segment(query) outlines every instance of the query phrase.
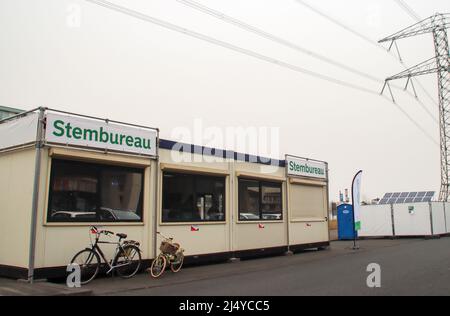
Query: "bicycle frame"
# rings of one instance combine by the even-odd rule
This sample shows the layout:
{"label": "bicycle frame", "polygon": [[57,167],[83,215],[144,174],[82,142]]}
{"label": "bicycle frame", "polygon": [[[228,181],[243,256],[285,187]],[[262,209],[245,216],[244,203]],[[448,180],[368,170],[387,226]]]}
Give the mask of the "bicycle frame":
{"label": "bicycle frame", "polygon": [[123,243],[119,241],[117,242],[100,241],[100,234],[96,234],[95,242],[93,244],[91,241],[91,250],[97,252],[109,268],[109,270],[105,273],[110,274],[114,269],[131,264],[129,263],[121,264],[117,265],[113,265],[112,258],[111,263],[110,263],[101,249],[98,244],[112,244],[116,245],[116,249],[113,258],[115,258],[120,251],[125,252],[123,247]]}
{"label": "bicycle frame", "polygon": [[[166,249],[166,245],[161,244],[159,253],[157,257],[153,261],[150,268],[148,270],[152,276],[152,277],[157,278],[163,274],[168,265],[172,271],[176,273],[176,272],[180,271],[184,261],[184,250],[179,243],[174,243],[173,242],[173,238],[168,238],[159,232],[156,233],[163,238],[163,242],[170,243],[173,247],[174,244],[178,247],[176,250],[172,249]],[[159,258],[164,259],[162,262]],[[175,253],[172,252],[175,251]]]}

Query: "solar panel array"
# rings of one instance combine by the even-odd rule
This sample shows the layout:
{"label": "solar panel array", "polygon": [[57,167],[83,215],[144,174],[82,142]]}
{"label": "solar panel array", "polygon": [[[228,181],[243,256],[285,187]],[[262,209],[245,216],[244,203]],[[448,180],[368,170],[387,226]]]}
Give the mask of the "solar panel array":
{"label": "solar panel array", "polygon": [[386,193],[384,196],[379,202],[378,204],[393,204],[410,203],[427,202],[431,202],[436,192],[432,191],[427,192],[423,192],[406,192]]}

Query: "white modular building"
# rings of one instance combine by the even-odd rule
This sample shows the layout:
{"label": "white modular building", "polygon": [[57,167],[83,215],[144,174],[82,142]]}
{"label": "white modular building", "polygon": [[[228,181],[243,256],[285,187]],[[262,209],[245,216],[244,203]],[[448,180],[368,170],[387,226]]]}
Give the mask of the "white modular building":
{"label": "white modular building", "polygon": [[[68,264],[75,253],[89,245],[89,226],[96,225],[112,231],[126,233],[129,238],[141,242],[142,256],[147,266],[157,255],[160,241],[156,232],[172,237],[185,248],[186,261],[221,260],[259,255],[280,254],[291,251],[329,246],[328,215],[328,163],[287,155],[284,161],[159,139],[159,129],[43,108],[39,108],[0,121],[0,250],[0,275],[19,278],[46,278],[64,275]],[[112,248],[105,251],[106,256],[112,256]]]}

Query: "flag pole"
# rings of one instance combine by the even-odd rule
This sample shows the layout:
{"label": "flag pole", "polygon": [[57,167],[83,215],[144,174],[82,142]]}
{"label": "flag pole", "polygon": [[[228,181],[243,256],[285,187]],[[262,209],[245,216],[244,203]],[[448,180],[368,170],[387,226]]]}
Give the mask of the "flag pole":
{"label": "flag pole", "polygon": [[[359,248],[357,244],[357,236],[356,217],[355,215],[356,211],[355,205],[355,182],[357,178],[357,177],[361,175],[363,171],[361,170],[357,172],[353,179],[352,184],[352,199],[353,219],[353,225],[354,235],[353,246],[353,250],[358,250]],[[359,192],[360,188],[358,186],[358,201],[356,201],[358,203],[360,203],[360,199],[359,198],[360,194]],[[356,206],[359,208],[359,205]],[[360,184],[361,183],[357,184],[360,185]]]}

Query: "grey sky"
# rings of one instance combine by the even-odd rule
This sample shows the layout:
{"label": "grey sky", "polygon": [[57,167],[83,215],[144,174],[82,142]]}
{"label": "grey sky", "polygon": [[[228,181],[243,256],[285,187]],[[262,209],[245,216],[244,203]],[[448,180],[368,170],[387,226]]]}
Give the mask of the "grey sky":
{"label": "grey sky", "polygon": [[[216,126],[224,129],[229,126],[280,127],[280,152],[309,157],[328,161],[331,169],[331,198],[335,200],[339,189],[349,188],[354,172],[364,169],[363,190],[365,196],[372,198],[389,191],[439,190],[439,149],[393,105],[381,97],[342,87],[188,37],[81,0],[0,0],[0,104],[25,109],[44,106],[159,127],[162,137],[171,138],[173,129],[180,126],[192,129],[195,119],[202,119],[205,126]],[[208,6],[314,51],[382,79],[403,70],[401,64],[393,57],[329,22],[293,0],[197,0]],[[110,0],[115,3],[298,66],[375,90],[381,90],[381,85],[252,34],[182,5],[175,0]],[[376,41],[415,22],[394,0],[319,0],[305,0]],[[405,64],[411,66],[433,56],[433,44],[430,35],[401,41],[399,45]],[[394,89],[397,102],[438,141],[438,126],[412,97]],[[450,12],[449,0],[405,0],[423,18],[437,12]],[[436,76],[422,77],[421,82],[436,100]],[[418,88],[419,95],[429,110],[437,117],[438,107]],[[69,19],[79,5],[81,27],[72,27]]]}

